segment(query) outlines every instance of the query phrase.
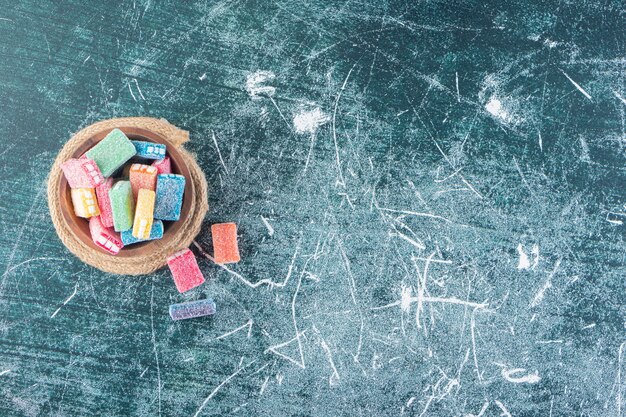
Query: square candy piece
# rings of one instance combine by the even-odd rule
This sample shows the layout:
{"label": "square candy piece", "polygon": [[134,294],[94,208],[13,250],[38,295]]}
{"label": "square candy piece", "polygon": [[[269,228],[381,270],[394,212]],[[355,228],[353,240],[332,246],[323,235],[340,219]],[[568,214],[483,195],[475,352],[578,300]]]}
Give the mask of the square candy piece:
{"label": "square candy piece", "polygon": [[132,140],[131,142],[135,147],[136,151],[136,155],[142,158],[160,160],[164,158],[166,154],[166,145],[164,144],[150,142],[144,141],[138,141]]}
{"label": "square candy piece", "polygon": [[111,206],[111,202],[109,196],[109,192],[112,187],[113,183],[113,178],[108,178],[105,182],[95,188],[97,199],[98,204],[100,211],[100,220],[103,226],[107,228],[113,227],[113,220]]}
{"label": "square candy piece", "polygon": [[218,264],[235,263],[240,261],[240,257],[238,249],[237,234],[237,228],[235,223],[223,223],[219,224],[215,224],[211,226],[212,237],[214,252],[214,261]]}
{"label": "square candy piece", "polygon": [[133,195],[136,201],[138,198],[138,193],[140,189],[145,189],[153,191],[156,191],[157,175],[157,169],[152,166],[140,164],[132,164],[129,173],[129,179],[131,183]]}
{"label": "square candy piece", "polygon": [[194,255],[188,248],[175,253],[167,258],[167,262],[172,274],[176,286],[179,292],[182,293],[187,291],[200,285],[205,281]]}
{"label": "square candy piece", "polygon": [[87,158],[83,159],[70,159],[63,163],[61,167],[71,189],[72,188],[93,188],[103,183],[105,179],[94,161]]}
{"label": "square candy piece", "polygon": [[182,205],[185,186],[185,177],[181,175],[171,174],[162,174],[157,176],[156,201],[154,217],[162,220],[175,221],[180,219]]}
{"label": "square candy piece", "polygon": [[99,215],[100,211],[97,202],[95,191],[93,188],[75,188],[70,190],[71,192],[71,197],[74,209],[75,215],[84,218],[88,218]]}
{"label": "square candy piece", "polygon": [[136,243],[150,240],[161,239],[163,236],[164,230],[164,226],[162,220],[154,220],[148,239],[138,239],[132,235],[132,230],[128,230],[121,232],[121,239],[124,245],[130,245]]}
{"label": "square candy piece", "polygon": [[138,193],[137,203],[136,205],[134,219],[132,234],[133,237],[144,240],[149,238],[154,218],[153,216],[155,200],[155,192],[147,189],[140,189]]}
{"label": "square candy piece", "polygon": [[168,174],[172,172],[171,169],[171,163],[170,158],[166,156],[164,159],[155,161],[150,165],[156,168],[157,168],[158,174]]}
{"label": "square candy piece", "polygon": [[115,232],[111,229],[106,227],[102,224],[100,216],[95,216],[90,218],[89,227],[92,239],[96,245],[112,255],[117,255],[124,245],[120,238],[119,234]]}
{"label": "square candy piece", "polygon": [[109,195],[114,226],[114,231],[122,231],[131,229],[133,225],[133,220],[135,208],[135,202],[132,193],[131,185],[129,181],[119,181],[113,185],[113,186],[109,192]]}
{"label": "square candy piece", "polygon": [[135,147],[122,131],[118,129],[113,129],[107,136],[88,151],[86,152],[86,156],[96,162],[104,177],[109,177],[119,168],[132,157],[136,154]]}

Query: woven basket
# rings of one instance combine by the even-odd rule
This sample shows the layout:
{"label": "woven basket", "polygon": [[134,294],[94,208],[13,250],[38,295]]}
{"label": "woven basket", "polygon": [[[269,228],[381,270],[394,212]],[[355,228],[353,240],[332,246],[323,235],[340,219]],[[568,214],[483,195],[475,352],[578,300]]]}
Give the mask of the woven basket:
{"label": "woven basket", "polygon": [[[207,182],[193,155],[184,149],[183,144],[189,140],[189,133],[174,126],[165,120],[146,117],[132,117],[105,120],[93,124],[76,133],[65,145],[58,155],[51,169],[48,179],[48,202],[51,217],[59,238],[68,249],[84,262],[106,272],[127,275],[138,275],[150,273],[165,265],[167,256],[177,251],[188,247],[199,232],[203,220],[208,210]],[[77,158],[106,136],[114,128],[120,128],[130,139],[149,141],[165,144],[172,163],[172,172],[186,176],[185,192],[180,220],[176,222],[166,222],[163,239],[138,243],[124,248],[115,256],[108,254],[94,244],[89,233],[88,221],[74,215],[70,194],[70,189],[60,167],[62,163],[71,158]]]}

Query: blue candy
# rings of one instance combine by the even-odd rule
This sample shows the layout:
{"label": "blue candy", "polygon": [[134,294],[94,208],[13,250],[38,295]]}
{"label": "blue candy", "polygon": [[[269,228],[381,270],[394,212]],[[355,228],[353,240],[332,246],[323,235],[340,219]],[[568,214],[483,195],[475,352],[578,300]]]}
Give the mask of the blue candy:
{"label": "blue candy", "polygon": [[166,145],[162,144],[144,141],[139,141],[131,140],[132,144],[135,146],[136,152],[136,156],[143,158],[150,159],[154,159],[159,160],[165,158],[166,154]]}
{"label": "blue candy", "polygon": [[164,230],[164,226],[162,220],[154,220],[152,226],[150,230],[150,234],[148,239],[141,239],[137,238],[132,235],[132,229],[126,230],[121,232],[120,235],[122,241],[125,246],[140,242],[151,240],[160,239],[163,237]]}
{"label": "blue candy", "polygon": [[195,301],[170,305],[169,310],[170,317],[174,320],[179,320],[200,317],[215,314],[216,310],[216,306],[212,299],[204,299]]}
{"label": "blue candy", "polygon": [[155,219],[173,221],[177,221],[180,217],[184,191],[185,187],[185,177],[181,175],[171,174],[162,174],[157,176],[156,195],[156,201],[153,215]]}

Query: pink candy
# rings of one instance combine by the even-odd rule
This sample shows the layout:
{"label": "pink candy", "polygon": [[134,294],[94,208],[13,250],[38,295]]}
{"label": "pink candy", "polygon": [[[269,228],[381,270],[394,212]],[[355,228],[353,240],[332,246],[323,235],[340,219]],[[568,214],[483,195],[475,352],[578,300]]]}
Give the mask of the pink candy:
{"label": "pink candy", "polygon": [[113,255],[117,255],[123,246],[124,246],[120,238],[120,235],[113,230],[105,227],[101,221],[100,216],[95,216],[90,218],[89,223],[89,228],[93,242],[99,247]]}
{"label": "pink candy", "polygon": [[152,163],[153,167],[157,168],[158,174],[167,174],[172,173],[171,168],[171,162],[169,157],[165,157],[164,159],[158,160]]}
{"label": "pink candy", "polygon": [[199,268],[194,254],[188,249],[184,249],[175,253],[167,258],[167,262],[173,276],[174,281],[177,288],[180,293],[185,292],[202,284],[205,280]]}
{"label": "pink candy", "polygon": [[81,157],[80,159],[70,159],[63,163],[61,167],[68,182],[70,188],[94,188],[103,183],[104,183],[104,178],[97,165],[93,160]]}
{"label": "pink candy", "polygon": [[96,187],[96,192],[98,203],[100,210],[100,220],[103,226],[107,228],[113,227],[113,219],[112,215],[111,202],[109,196],[109,191],[113,184],[113,178],[108,178],[105,182],[100,185]]}

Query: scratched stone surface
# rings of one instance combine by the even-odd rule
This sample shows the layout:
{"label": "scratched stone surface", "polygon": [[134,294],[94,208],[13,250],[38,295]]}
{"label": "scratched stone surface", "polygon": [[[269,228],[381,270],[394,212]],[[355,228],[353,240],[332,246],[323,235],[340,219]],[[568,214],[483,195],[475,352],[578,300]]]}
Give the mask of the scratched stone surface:
{"label": "scratched stone surface", "polygon": [[[626,109],[624,7],[620,1],[293,1],[18,1],[0,0],[0,416],[214,416],[221,415],[324,416],[622,416],[626,409],[625,333]],[[210,209],[197,244],[210,254],[209,225],[234,220],[239,226],[242,262],[223,270],[204,258],[198,260],[208,283],[183,296],[177,292],[166,269],[144,277],[111,276],[81,263],[62,246],[49,219],[44,182],[55,155],[72,133],[100,119],[135,115],[160,116],[191,132],[191,148],[210,182]],[[168,305],[206,297],[214,298],[218,313],[211,318],[174,322],[168,316]]]}

